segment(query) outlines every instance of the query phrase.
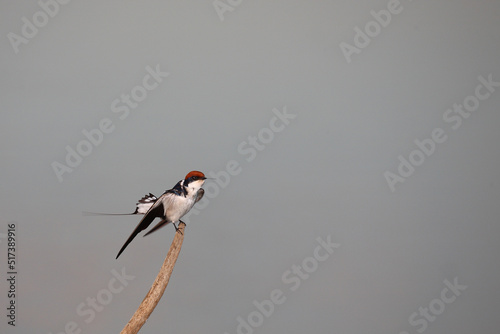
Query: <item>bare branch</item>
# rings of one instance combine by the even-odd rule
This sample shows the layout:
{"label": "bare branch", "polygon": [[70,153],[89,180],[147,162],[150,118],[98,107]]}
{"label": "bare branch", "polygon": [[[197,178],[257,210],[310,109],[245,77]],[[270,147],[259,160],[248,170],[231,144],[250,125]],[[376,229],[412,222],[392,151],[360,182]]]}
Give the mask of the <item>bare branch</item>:
{"label": "bare branch", "polygon": [[172,272],[180,252],[184,237],[185,224],[180,221],[177,233],[176,233],[164,262],[151,288],[137,310],[120,334],[137,334],[147,320],[160,300],[168,284]]}

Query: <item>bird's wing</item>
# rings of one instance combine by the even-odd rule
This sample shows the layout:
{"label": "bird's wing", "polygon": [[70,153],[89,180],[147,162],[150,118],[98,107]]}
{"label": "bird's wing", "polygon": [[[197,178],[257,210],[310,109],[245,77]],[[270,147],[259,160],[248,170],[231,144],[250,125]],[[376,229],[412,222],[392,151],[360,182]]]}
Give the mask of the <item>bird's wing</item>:
{"label": "bird's wing", "polygon": [[197,194],[197,196],[195,202],[196,203],[202,199],[204,195],[205,192],[203,188],[200,188]]}
{"label": "bird's wing", "polygon": [[163,204],[161,198],[165,195],[162,195],[151,207],[136,227],[125,243],[120,250],[116,258],[116,260],[128,245],[135,237],[139,233],[150,225],[155,218],[164,216],[164,211]]}
{"label": "bird's wing", "polygon": [[[171,205],[173,205],[176,199],[179,195],[178,196],[178,191],[174,189],[172,189],[167,191],[161,196],[163,202],[164,208],[168,208]],[[170,222],[166,216],[165,218],[156,225],[149,231],[143,236],[146,236],[156,231]]]}
{"label": "bird's wing", "polygon": [[162,227],[169,223],[170,222],[166,219],[164,219],[161,221],[156,225],[149,231],[144,235],[144,237],[156,231]]}
{"label": "bird's wing", "polygon": [[151,207],[156,201],[157,199],[153,194],[149,193],[140,199],[136,204],[136,209],[134,212],[130,213],[107,213],[85,212],[87,211],[82,212],[84,216],[88,216],[93,215],[91,216],[100,215],[126,215],[145,214]]}

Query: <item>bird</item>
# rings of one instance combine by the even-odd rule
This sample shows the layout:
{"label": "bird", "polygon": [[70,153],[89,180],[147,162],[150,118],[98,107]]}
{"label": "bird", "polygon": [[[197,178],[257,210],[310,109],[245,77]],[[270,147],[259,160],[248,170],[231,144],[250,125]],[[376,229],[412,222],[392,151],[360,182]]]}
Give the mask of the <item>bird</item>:
{"label": "bird", "polygon": [[146,236],[154,232],[172,222],[177,232],[179,230],[175,223],[182,222],[181,218],[190,211],[194,204],[202,199],[205,191],[202,187],[207,178],[201,171],[191,171],[171,189],[165,191],[161,196],[157,197],[150,193],[141,198],[136,205],[136,209],[133,213],[117,214],[111,214],[86,212],[86,214],[95,215],[126,215],[145,214],[124,244],[118,253],[116,259],[120,256],[125,249],[135,237],[139,233],[148,228],[151,223],[158,217],[162,220],[143,236]]}

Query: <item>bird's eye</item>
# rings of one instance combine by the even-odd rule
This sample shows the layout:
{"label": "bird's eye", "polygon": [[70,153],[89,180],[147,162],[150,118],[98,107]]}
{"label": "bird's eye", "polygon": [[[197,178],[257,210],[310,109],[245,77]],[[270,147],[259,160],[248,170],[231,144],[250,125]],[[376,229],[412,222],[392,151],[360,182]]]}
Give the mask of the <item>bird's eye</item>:
{"label": "bird's eye", "polygon": [[193,180],[197,180],[200,178],[197,176],[193,176],[192,178]]}

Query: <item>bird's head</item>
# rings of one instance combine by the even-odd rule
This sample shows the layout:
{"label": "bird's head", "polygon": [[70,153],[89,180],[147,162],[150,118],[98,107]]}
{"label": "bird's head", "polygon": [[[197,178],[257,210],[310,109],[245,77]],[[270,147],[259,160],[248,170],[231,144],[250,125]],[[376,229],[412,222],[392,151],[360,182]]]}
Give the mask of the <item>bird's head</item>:
{"label": "bird's head", "polygon": [[197,190],[202,187],[202,186],[207,178],[202,172],[196,171],[190,171],[186,176],[184,180],[184,186]]}

